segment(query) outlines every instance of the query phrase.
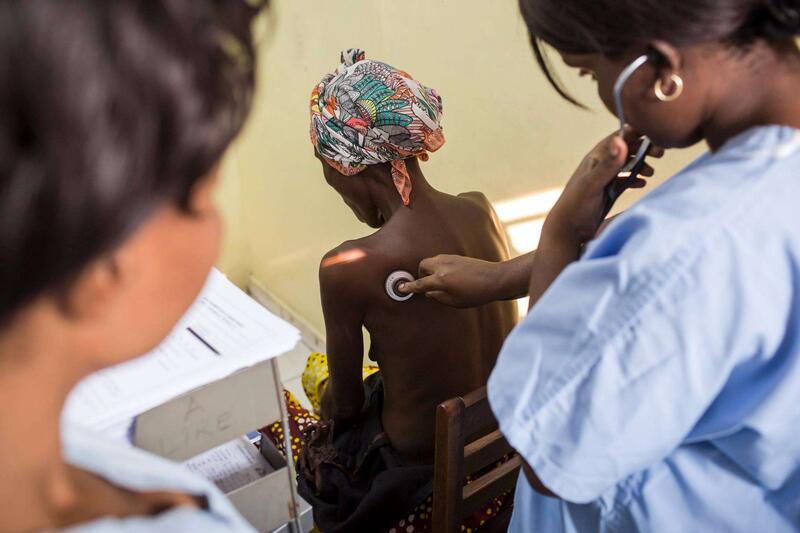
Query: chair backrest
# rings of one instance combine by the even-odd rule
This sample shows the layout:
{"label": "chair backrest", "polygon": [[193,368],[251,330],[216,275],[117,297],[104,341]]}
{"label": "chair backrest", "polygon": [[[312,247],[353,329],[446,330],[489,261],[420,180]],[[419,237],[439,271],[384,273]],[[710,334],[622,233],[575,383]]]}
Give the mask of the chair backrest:
{"label": "chair backrest", "polygon": [[[437,407],[436,420],[433,504],[433,533],[452,533],[457,531],[462,520],[491,501],[495,497],[514,488],[521,464],[521,458],[515,453],[497,428],[497,423],[489,406],[485,386],[462,397],[456,397],[442,403]],[[464,477],[492,464],[496,465],[466,486]],[[513,454],[510,460],[497,465],[499,460],[508,454]]]}

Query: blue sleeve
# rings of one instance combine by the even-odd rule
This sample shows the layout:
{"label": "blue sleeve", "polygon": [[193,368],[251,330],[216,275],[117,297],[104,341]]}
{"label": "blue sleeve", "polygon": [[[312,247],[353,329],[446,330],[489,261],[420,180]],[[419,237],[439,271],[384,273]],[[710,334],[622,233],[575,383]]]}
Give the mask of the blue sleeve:
{"label": "blue sleeve", "polygon": [[731,261],[734,254],[721,231],[698,239],[681,237],[677,227],[672,238],[656,241],[651,223],[645,218],[630,216],[609,228],[609,233],[591,247],[584,259],[569,266],[508,338],[489,382],[489,399],[504,434],[549,489],[566,500],[578,503],[593,501],[618,482],[666,457],[689,433],[720,390],[735,363],[735,354],[727,349],[738,342],[729,333],[737,321],[738,293],[728,288],[735,283],[736,267]]}

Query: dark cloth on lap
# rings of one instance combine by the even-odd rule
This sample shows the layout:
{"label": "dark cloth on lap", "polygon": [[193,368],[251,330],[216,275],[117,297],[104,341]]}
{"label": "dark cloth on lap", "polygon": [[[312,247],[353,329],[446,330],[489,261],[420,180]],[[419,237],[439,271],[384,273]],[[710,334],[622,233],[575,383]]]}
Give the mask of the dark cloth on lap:
{"label": "dark cloth on lap", "polygon": [[324,422],[308,427],[304,435],[306,444],[301,451],[298,462],[298,489],[301,496],[312,505],[315,523],[320,530],[326,533],[379,531],[395,525],[397,521],[431,494],[432,487],[433,465],[406,465],[390,444],[382,426],[383,382],[379,371],[364,380],[365,394],[365,405],[357,422],[346,427],[337,427],[331,422]]}

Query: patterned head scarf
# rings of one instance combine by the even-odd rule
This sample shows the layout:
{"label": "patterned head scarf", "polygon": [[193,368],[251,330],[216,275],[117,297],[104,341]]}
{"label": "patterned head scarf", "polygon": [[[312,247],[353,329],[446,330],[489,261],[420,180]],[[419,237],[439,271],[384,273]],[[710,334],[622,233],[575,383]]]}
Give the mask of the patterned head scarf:
{"label": "patterned head scarf", "polygon": [[405,72],[378,61],[366,60],[364,52],[358,49],[350,49],[341,53],[341,64],[334,73],[326,75],[313,90],[311,96],[311,139],[318,152],[333,168],[346,175],[354,175],[364,170],[368,165],[390,162],[393,181],[405,205],[409,205],[412,184],[404,159],[414,156],[426,162],[429,153],[438,150],[445,142],[440,123],[442,112],[442,100],[436,91],[422,85]]}

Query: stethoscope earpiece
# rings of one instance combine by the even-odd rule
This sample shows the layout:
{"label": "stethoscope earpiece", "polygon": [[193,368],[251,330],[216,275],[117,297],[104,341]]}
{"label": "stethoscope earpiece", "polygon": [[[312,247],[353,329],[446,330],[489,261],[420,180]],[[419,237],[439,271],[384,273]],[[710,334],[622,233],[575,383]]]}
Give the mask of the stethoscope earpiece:
{"label": "stethoscope earpiece", "polygon": [[[604,206],[600,221],[605,219],[619,196],[634,183],[645,162],[645,158],[652,144],[648,137],[642,137],[640,146],[636,154],[629,159],[619,172],[616,179],[610,182],[604,190]],[[619,135],[624,139],[626,122],[622,96],[625,85],[632,75],[647,62],[658,58],[658,53],[654,48],[634,60],[620,73],[614,85],[613,93],[616,110],[620,123]]]}
{"label": "stethoscope earpiece", "polygon": [[632,75],[642,66],[650,60],[651,54],[649,52],[638,57],[622,70],[614,85],[613,94],[615,104],[616,112],[620,122],[620,135],[624,137],[624,133],[626,122],[624,109],[622,99],[622,95],[625,85]]}

